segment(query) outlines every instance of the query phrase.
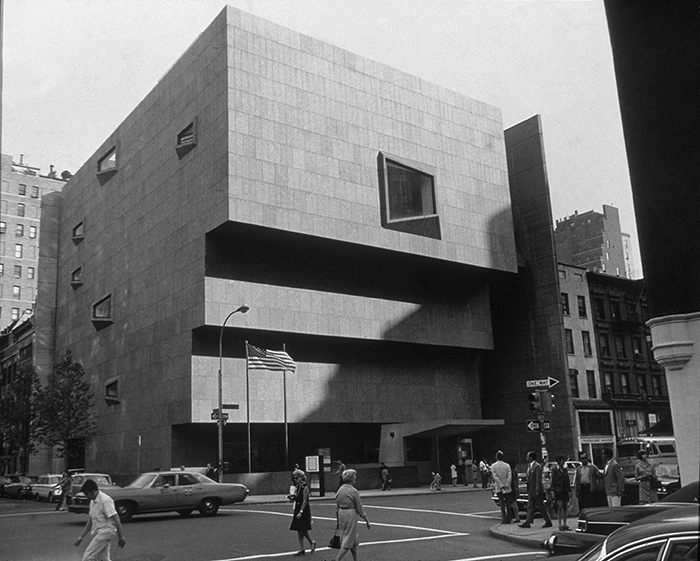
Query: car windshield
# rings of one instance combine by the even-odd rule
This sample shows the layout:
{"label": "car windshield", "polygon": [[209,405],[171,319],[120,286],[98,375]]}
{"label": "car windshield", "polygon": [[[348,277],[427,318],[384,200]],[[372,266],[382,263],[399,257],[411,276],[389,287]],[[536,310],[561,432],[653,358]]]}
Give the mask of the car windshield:
{"label": "car windshield", "polygon": [[679,468],[677,464],[659,464],[655,466],[656,474],[659,477],[679,478]]}
{"label": "car windshield", "polygon": [[151,474],[143,474],[139,476],[126,487],[129,488],[144,488],[149,486],[153,481],[156,478],[157,474]]}

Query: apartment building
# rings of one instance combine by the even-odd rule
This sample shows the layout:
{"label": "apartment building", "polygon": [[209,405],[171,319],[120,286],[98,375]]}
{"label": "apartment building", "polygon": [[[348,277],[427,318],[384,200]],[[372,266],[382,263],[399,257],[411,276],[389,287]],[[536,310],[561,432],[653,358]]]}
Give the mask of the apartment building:
{"label": "apartment building", "polygon": [[1,165],[0,214],[0,330],[20,319],[23,315],[30,316],[33,311],[37,293],[38,255],[41,230],[41,203],[44,195],[62,190],[67,177],[59,178],[52,165],[47,175],[41,175],[40,168],[27,165],[20,156],[20,163],[15,163],[11,155],[2,155]]}

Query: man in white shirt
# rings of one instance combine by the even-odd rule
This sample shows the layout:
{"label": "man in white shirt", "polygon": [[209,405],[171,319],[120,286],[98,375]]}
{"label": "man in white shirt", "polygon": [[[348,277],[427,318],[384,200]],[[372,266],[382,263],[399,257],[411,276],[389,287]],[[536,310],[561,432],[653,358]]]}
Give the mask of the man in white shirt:
{"label": "man in white shirt", "polygon": [[82,533],[75,543],[77,547],[91,530],[94,536],[84,553],[81,561],[110,561],[110,545],[113,535],[118,533],[118,546],[123,548],[125,544],[121,522],[115,508],[113,499],[99,490],[97,483],[91,479],[87,479],[80,489],[90,501],[90,511],[88,521]]}
{"label": "man in white shirt", "polygon": [[510,465],[503,461],[503,452],[499,450],[496,454],[496,460],[491,466],[491,470],[494,483],[494,490],[498,497],[501,511],[502,524],[510,524],[510,516],[507,507],[507,503],[506,494],[511,493],[511,480],[512,477]]}

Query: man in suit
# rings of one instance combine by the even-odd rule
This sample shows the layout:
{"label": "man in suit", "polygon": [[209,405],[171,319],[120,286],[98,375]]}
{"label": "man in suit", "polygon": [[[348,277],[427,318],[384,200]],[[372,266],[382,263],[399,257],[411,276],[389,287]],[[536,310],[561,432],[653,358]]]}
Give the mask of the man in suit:
{"label": "man in suit", "polygon": [[543,527],[547,528],[552,526],[551,519],[544,503],[545,491],[542,482],[542,467],[537,461],[537,457],[535,451],[530,451],[527,455],[528,462],[527,475],[527,486],[528,496],[527,517],[525,522],[518,526],[522,528],[530,528],[534,520],[535,510],[539,510],[545,522]]}
{"label": "man in suit", "polygon": [[624,493],[624,475],[622,469],[613,457],[613,451],[609,448],[603,449],[603,456],[606,462],[603,476],[605,491],[607,498],[608,506],[611,507],[621,506],[621,499]]}

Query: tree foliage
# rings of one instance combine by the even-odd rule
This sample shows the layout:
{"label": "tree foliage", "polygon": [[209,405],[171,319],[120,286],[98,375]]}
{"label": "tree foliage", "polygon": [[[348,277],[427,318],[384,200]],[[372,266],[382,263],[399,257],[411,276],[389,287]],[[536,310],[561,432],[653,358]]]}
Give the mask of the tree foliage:
{"label": "tree foliage", "polygon": [[13,374],[11,380],[3,389],[0,400],[0,433],[11,456],[19,456],[22,469],[26,469],[29,455],[35,451],[35,446],[31,432],[31,427],[33,412],[32,393],[37,382],[37,377],[33,366],[30,362],[21,363]]}
{"label": "tree foliage", "polygon": [[56,448],[56,452],[59,457],[70,456],[69,447],[77,441],[89,441],[96,432],[96,422],[93,410],[95,404],[94,396],[85,378],[85,372],[82,364],[74,361],[71,351],[67,350],[62,356],[49,375],[45,386],[37,382],[34,394],[34,406],[33,437],[40,443]]}

